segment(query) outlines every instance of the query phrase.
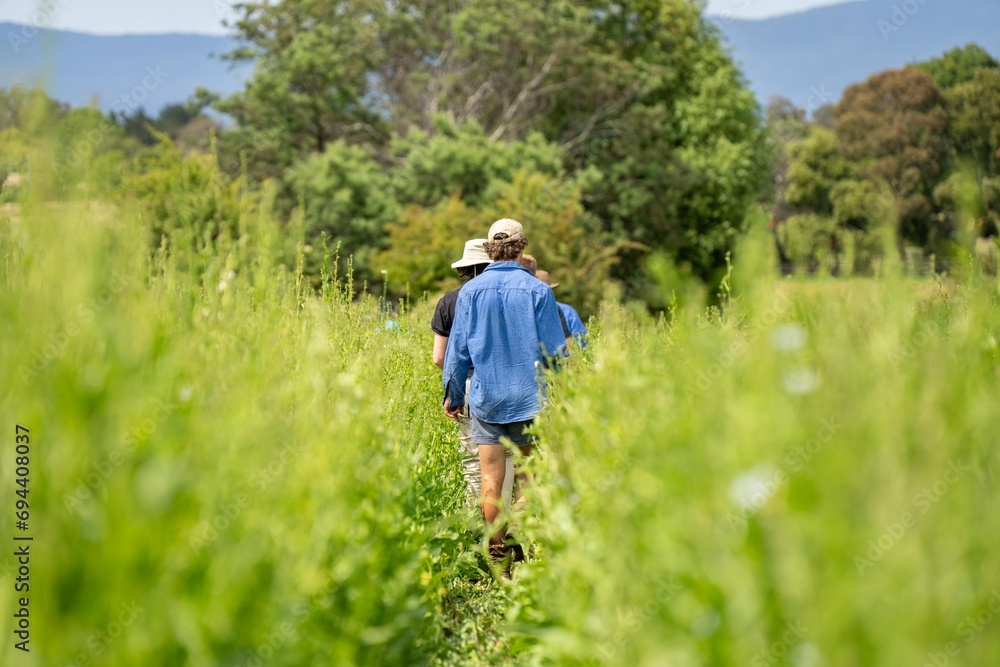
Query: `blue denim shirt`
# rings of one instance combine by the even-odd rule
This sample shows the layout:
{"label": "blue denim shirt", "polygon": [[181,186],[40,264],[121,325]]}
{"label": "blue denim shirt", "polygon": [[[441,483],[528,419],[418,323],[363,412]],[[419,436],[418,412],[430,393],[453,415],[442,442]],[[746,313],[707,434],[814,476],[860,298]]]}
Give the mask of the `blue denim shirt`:
{"label": "blue denim shirt", "polygon": [[504,424],[532,419],[540,410],[539,385],[535,361],[546,362],[545,356],[563,355],[565,340],[554,296],[550,288],[533,276],[517,262],[493,262],[481,274],[462,287],[456,304],[454,320],[445,355],[443,383],[452,408],[466,404],[465,384],[470,368],[474,367],[468,399],[470,411],[483,421]]}
{"label": "blue denim shirt", "polygon": [[557,301],[558,308],[562,313],[570,333],[574,337],[579,341],[582,347],[586,347],[586,341],[584,337],[587,335],[587,330],[578,313],[571,305]]}

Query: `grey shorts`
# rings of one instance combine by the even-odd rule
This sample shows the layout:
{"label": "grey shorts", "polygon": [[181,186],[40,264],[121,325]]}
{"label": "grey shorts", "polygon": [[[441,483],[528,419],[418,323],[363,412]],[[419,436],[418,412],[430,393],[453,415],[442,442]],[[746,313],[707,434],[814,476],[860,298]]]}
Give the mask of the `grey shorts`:
{"label": "grey shorts", "polygon": [[501,445],[501,438],[507,437],[517,446],[529,446],[535,444],[533,435],[526,433],[525,429],[531,426],[535,420],[531,420],[502,424],[496,424],[480,420],[470,410],[471,439],[474,444],[495,445]]}

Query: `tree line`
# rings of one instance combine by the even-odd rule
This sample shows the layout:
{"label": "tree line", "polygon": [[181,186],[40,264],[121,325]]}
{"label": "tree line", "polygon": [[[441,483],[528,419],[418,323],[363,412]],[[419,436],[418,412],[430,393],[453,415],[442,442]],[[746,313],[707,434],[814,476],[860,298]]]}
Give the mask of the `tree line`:
{"label": "tree line", "polygon": [[[946,260],[964,237],[996,235],[1000,131],[1000,67],[986,51],[972,45],[908,68],[881,73],[847,90],[839,104],[807,113],[778,98],[761,108],[699,4],[683,0],[616,2],[408,2],[284,0],[276,3],[243,3],[231,27],[242,46],[225,58],[255,64],[244,90],[224,99],[200,89],[187,103],[165,107],[155,119],[145,113],[104,116],[94,109],[70,109],[34,92],[17,89],[0,94],[0,175],[29,171],[63,194],[97,190],[139,205],[151,229],[151,245],[166,253],[178,235],[208,249],[220,235],[240,236],[240,217],[251,212],[272,217],[287,245],[287,262],[318,281],[325,272],[351,273],[359,289],[417,296],[454,285],[450,264],[465,239],[477,236],[497,217],[514,217],[524,221],[540,264],[560,277],[564,300],[592,313],[610,281],[620,285],[625,297],[659,309],[667,304],[648,267],[670,262],[681,272],[716,284],[752,210],[769,210],[777,253],[787,271],[873,272],[886,252]],[[56,166],[28,169],[33,119],[45,118]],[[16,197],[8,186],[0,199]]]}
{"label": "tree line", "polygon": [[847,89],[838,104],[818,110],[810,121],[803,110],[780,98],[772,99],[766,109],[767,123],[776,146],[772,226],[779,255],[786,266],[837,273],[869,273],[889,252],[898,253],[914,271],[943,271],[957,254],[965,253],[977,239],[995,239],[1000,228],[1000,63],[979,46],[969,45],[951,50],[937,58],[877,74]]}

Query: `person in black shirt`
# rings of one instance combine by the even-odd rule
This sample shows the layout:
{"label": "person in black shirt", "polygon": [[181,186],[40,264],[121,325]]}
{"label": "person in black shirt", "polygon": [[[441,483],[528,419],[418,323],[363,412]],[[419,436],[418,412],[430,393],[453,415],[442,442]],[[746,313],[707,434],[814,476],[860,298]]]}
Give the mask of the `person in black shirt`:
{"label": "person in black shirt", "polygon": [[[482,493],[478,446],[472,442],[467,406],[459,418],[463,476],[466,482],[468,504],[472,507],[479,507]],[[435,364],[443,369],[445,354],[454,319],[455,307],[461,287],[446,294],[438,301],[431,323],[434,339],[432,357]],[[491,261],[484,250],[485,239],[474,239],[466,242],[462,258],[452,264],[462,280],[466,282],[478,276]],[[508,458],[503,495],[510,502],[514,477],[512,460]]]}

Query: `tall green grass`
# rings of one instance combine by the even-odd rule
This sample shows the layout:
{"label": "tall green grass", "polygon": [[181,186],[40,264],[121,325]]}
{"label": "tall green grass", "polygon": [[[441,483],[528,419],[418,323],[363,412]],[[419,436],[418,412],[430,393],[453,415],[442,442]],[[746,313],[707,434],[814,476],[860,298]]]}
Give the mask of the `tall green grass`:
{"label": "tall green grass", "polygon": [[[265,219],[247,220],[247,234],[238,242],[220,239],[211,254],[198,254],[199,273],[189,271],[193,250],[167,255],[148,251],[145,231],[130,209],[68,204],[29,204],[2,225],[2,403],[9,435],[2,457],[5,540],[13,534],[15,422],[31,429],[32,653],[23,657],[6,640],[0,648],[0,662],[45,665],[415,664],[426,658],[437,635],[426,629],[447,564],[462,560],[451,516],[460,516],[461,482],[452,425],[440,415],[439,373],[430,360],[424,329],[405,313],[395,328],[371,298],[355,302],[348,287],[328,284],[323,297],[310,292],[302,278],[274,263],[271,248],[276,232]],[[10,635],[14,562],[1,556],[4,576],[0,608]]]}
{"label": "tall green grass", "polygon": [[995,566],[1000,547],[1000,520],[992,510],[1000,500],[996,394],[1000,329],[996,279],[972,274],[957,286],[917,284],[899,277],[849,282],[787,282],[737,270],[738,296],[716,317],[679,309],[671,322],[645,320],[607,305],[589,363],[575,366],[560,379],[550,416],[543,424],[546,480],[537,491],[535,536],[545,547],[544,562],[524,572],[530,602],[513,611],[510,619],[538,664],[678,665],[922,665],[945,659],[949,665],[986,665],[1000,661],[1000,579]]}
{"label": "tall green grass", "polygon": [[996,385],[1000,328],[996,280],[973,272],[937,284],[912,282],[892,272],[875,281],[777,280],[771,273],[763,241],[751,235],[722,296],[723,307],[704,312],[694,290],[683,289],[671,316],[657,319],[609,300],[592,324],[592,338],[552,380],[549,409],[537,426],[541,443],[528,513],[518,521],[532,557],[507,585],[493,582],[478,559],[477,532],[464,506],[455,427],[441,412],[440,374],[430,361],[429,299],[395,310],[328,279],[318,291],[280,260],[293,238],[250,205],[240,211],[239,238],[175,236],[157,251],[143,208],[126,195],[115,203],[52,202],[38,195],[0,213],[0,404],[1,538],[13,544],[15,423],[31,429],[31,654],[12,648],[15,560],[0,555],[0,663],[30,665],[753,665],[984,665],[1000,663],[1000,602]]}

